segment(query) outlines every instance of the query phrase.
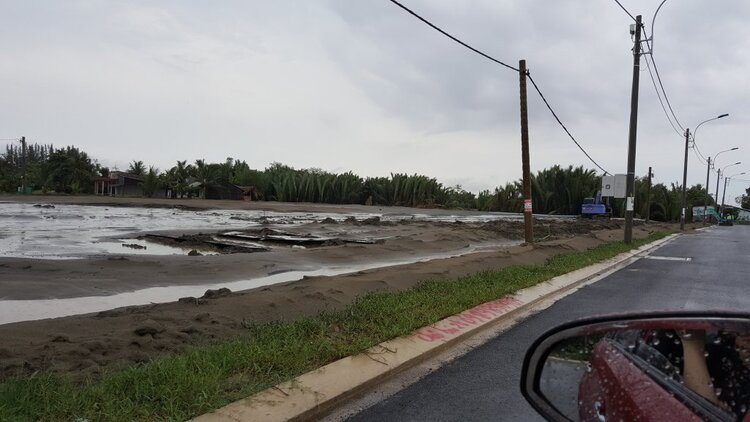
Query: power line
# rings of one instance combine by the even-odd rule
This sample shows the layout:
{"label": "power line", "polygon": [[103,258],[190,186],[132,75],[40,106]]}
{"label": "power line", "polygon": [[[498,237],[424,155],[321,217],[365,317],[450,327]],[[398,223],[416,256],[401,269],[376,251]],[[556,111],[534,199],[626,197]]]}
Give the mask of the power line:
{"label": "power line", "polygon": [[650,43],[649,38],[645,32],[645,27],[644,29],[645,41],[649,49],[649,53],[646,54],[647,62],[649,57],[650,57],[657,79],[665,100],[672,116],[675,122],[680,129],[684,132],[685,128],[681,124],[674,111],[672,107],[663,84],[655,59],[653,55],[653,50]]}
{"label": "power line", "polygon": [[707,161],[703,157],[697,150],[697,149],[694,148],[692,149],[696,157],[701,163],[703,165],[707,165]]}
{"label": "power line", "polygon": [[18,141],[22,138],[18,137],[20,138],[0,138],[0,141]]}
{"label": "power line", "polygon": [[635,21],[636,21],[636,18],[621,4],[618,0],[614,0],[619,6],[629,17]]}
{"label": "power line", "polygon": [[666,116],[670,125],[678,135],[678,136],[682,137],[683,136],[673,123],[667,111],[658,88],[649,64],[648,55],[645,55],[646,60],[646,67],[648,71],[649,75],[658,98],[662,109]]}
{"label": "power line", "polygon": [[693,148],[697,153],[701,157],[702,157],[704,161],[708,161],[707,160],[706,156],[702,154],[702,153],[699,149],[695,140],[694,136],[692,136],[693,144]]}
{"label": "power line", "polygon": [[393,3],[415,17],[435,30],[461,45],[478,54],[494,62],[514,71],[518,72],[519,69],[494,58],[487,54],[467,44],[433,24],[429,21],[407,7],[395,0],[389,0]]}
{"label": "power line", "polygon": [[[433,24],[396,0],[390,0],[391,2],[415,17],[435,30],[468,49],[488,59],[509,69],[519,72],[519,69],[509,65],[469,45]],[[606,174],[611,174],[598,164],[585,150],[578,142],[564,125],[550,105],[533,79],[528,71],[527,76],[549,110],[560,125],[575,144],[594,165],[603,171]]]}
{"label": "power line", "polygon": [[552,108],[532,77],[530,73],[526,73],[533,86],[553,116],[563,129],[570,138],[575,144],[594,165],[603,171],[605,175],[610,173],[597,163],[586,151],[578,142],[562,122]]}

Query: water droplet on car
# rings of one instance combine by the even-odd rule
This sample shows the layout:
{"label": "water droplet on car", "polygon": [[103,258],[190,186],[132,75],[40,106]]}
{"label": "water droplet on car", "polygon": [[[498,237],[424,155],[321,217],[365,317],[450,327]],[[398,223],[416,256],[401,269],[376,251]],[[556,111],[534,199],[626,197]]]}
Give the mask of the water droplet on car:
{"label": "water droplet on car", "polygon": [[720,344],[721,342],[721,338],[717,336],[717,337],[714,338],[713,343],[716,344]]}
{"label": "water droplet on car", "polygon": [[654,338],[652,341],[652,345],[656,346],[660,344],[660,342],[658,338]]}
{"label": "water droplet on car", "polygon": [[705,351],[707,352],[704,352],[704,357],[708,357],[709,356],[709,352]]}
{"label": "water droplet on car", "polygon": [[714,390],[717,396],[720,396],[722,393],[722,389],[720,388],[715,388],[715,390]]}
{"label": "water droplet on car", "polygon": [[674,334],[670,331],[666,331],[665,333],[666,337],[671,338],[673,338]]}

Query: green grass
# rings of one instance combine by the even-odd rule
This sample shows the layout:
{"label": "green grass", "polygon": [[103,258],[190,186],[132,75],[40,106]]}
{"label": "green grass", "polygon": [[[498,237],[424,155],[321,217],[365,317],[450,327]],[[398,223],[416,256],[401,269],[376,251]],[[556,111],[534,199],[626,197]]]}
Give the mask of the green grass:
{"label": "green grass", "polygon": [[427,281],[405,291],[371,293],[357,299],[347,309],[297,321],[245,325],[251,335],[246,339],[195,348],[187,352],[104,374],[100,377],[79,381],[63,375],[39,373],[29,377],[9,380],[0,384],[0,420],[22,421],[27,420],[114,420],[183,420],[209,411],[341,358],[359,353],[380,342],[410,333],[419,328],[482,303],[510,294],[518,290],[606,259],[669,234],[657,233],[629,245],[619,242],[608,243],[584,252],[577,252],[551,257],[543,265],[514,266],[447,281]]}

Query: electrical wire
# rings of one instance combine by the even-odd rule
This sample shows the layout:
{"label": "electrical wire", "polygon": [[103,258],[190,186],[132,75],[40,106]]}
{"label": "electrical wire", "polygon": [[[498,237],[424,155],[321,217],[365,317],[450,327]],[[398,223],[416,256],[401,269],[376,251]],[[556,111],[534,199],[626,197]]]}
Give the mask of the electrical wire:
{"label": "electrical wire", "polygon": [[674,111],[665,89],[653,54],[653,50],[648,36],[644,29],[644,35],[646,44],[649,48],[649,52],[645,54],[647,58],[650,57],[652,65],[658,81],[659,86],[672,116],[677,126],[684,132],[685,128],[681,124]]}
{"label": "electrical wire", "polygon": [[503,62],[467,44],[450,34],[433,24],[429,21],[399,2],[395,0],[389,0],[393,3],[415,17],[435,30],[439,32],[457,43],[482,56],[494,62],[514,71],[518,72],[519,69]]}
{"label": "electrical wire", "polygon": [[694,136],[692,137],[693,143],[693,148],[697,153],[704,161],[708,161],[707,160],[706,156],[702,154],[702,153],[699,149],[695,140]]}
{"label": "electrical wire", "polygon": [[[396,0],[388,0],[440,33],[470,50],[494,62],[514,71],[520,72],[520,70],[501,61],[469,45],[445,31],[435,25],[415,12],[405,6]],[[593,164],[605,173],[605,175],[610,174],[593,159],[577,141],[559,118],[546,99],[528,71],[527,76],[532,83],[535,89],[553,116],[570,138],[575,144]]]}
{"label": "electrical wire", "polygon": [[619,6],[629,17],[635,21],[636,21],[636,18],[621,4],[618,0],[614,0]]}
{"label": "electrical wire", "polygon": [[695,148],[691,149],[693,150],[694,154],[699,161],[700,161],[702,165],[707,165],[707,161],[699,154]]}
{"label": "electrical wire", "polygon": [[660,103],[661,107],[665,114],[671,127],[672,127],[679,137],[683,138],[683,135],[676,127],[672,121],[668,112],[667,111],[658,88],[650,66],[648,58],[649,56],[648,54],[644,55],[646,63],[646,67],[647,69],[654,88]]}
{"label": "electrical wire", "polygon": [[0,141],[18,141],[22,138],[0,138]]}
{"label": "electrical wire", "polygon": [[603,171],[606,175],[610,173],[597,163],[586,151],[578,142],[562,122],[550,105],[531,75],[527,70],[527,76],[530,81],[537,92],[553,116],[566,133],[575,144],[594,165]]}

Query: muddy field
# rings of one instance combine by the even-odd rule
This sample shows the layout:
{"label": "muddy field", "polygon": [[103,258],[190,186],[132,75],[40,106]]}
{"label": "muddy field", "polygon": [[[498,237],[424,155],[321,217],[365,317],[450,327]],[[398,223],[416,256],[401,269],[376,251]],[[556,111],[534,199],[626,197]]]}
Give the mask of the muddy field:
{"label": "muddy field", "polygon": [[[140,228],[100,237],[84,235],[75,256],[0,256],[0,317],[10,321],[24,320],[24,311],[38,316],[42,309],[64,315],[91,311],[87,315],[0,324],[0,377],[50,370],[80,375],[147,360],[198,344],[244,336],[243,321],[289,320],[347,306],[357,296],[376,290],[406,289],[425,279],[446,279],[510,265],[541,263],[549,256],[571,250],[582,250],[622,237],[621,222],[605,220],[539,219],[535,222],[536,247],[522,245],[522,225],[516,216],[438,210],[380,209],[302,204],[244,203],[231,201],[232,211],[268,213],[245,220],[233,219],[227,208],[211,210],[222,226],[145,231]],[[22,205],[35,208],[28,213],[57,210],[99,198],[36,198]],[[190,213],[224,205],[219,201],[156,201],[148,206]],[[115,200],[108,198],[95,205],[122,212],[121,205],[146,209],[144,200]],[[117,239],[115,252],[80,254],[93,239],[104,243]],[[125,296],[145,293],[144,305],[117,308]],[[644,237],[665,227],[653,225],[635,227],[634,238]],[[139,244],[166,246],[160,255],[140,253]],[[303,215],[295,223],[281,222],[271,213]],[[54,208],[32,207],[43,203]],[[128,241],[120,239],[127,232]]]}

